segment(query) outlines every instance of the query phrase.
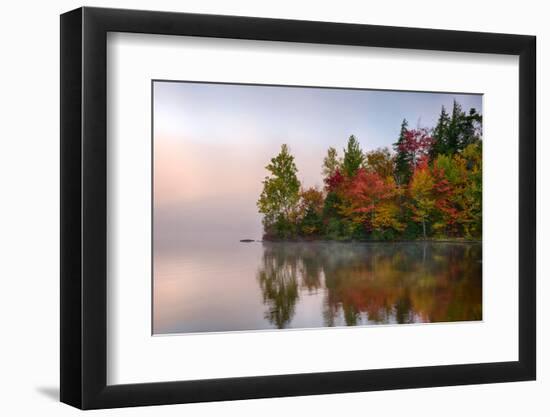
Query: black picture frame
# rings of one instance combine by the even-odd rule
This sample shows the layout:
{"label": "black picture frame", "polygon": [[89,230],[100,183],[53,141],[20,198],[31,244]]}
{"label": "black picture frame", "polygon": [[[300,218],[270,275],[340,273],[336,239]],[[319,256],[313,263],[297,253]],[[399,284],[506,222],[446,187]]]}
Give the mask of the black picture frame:
{"label": "black picture frame", "polygon": [[[61,15],[61,292],[60,318],[61,322],[61,401],[82,409],[89,409],[335,393],[533,380],[536,376],[536,65],[536,38],[532,36],[272,19],[83,7]],[[505,362],[265,376],[119,385],[106,385],[107,367],[107,180],[106,41],[108,32],[121,32],[329,44],[515,55],[519,57],[519,294],[519,361]]]}

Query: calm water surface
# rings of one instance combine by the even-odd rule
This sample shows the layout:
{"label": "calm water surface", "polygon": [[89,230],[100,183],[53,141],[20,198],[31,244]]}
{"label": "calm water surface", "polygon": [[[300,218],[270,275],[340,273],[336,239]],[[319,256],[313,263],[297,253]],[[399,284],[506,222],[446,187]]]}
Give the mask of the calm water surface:
{"label": "calm water surface", "polygon": [[194,246],[162,256],[154,256],[154,334],[200,332],[367,325],[482,320],[482,256],[481,243],[347,243],[325,242],[299,243],[251,243],[229,242],[211,247]]}

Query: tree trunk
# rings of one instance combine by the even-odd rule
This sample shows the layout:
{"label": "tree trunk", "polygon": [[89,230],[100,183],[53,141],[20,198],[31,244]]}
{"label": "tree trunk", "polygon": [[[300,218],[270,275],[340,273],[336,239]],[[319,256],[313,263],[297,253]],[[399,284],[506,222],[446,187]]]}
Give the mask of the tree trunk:
{"label": "tree trunk", "polygon": [[425,240],[426,238],[426,229],[425,220],[424,218],[422,222],[423,228],[423,234]]}

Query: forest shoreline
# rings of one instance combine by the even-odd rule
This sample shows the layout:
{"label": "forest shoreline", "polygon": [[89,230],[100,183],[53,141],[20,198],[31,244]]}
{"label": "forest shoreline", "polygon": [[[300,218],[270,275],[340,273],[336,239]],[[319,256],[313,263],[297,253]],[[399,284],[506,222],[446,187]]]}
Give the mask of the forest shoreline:
{"label": "forest shoreline", "polygon": [[370,240],[348,239],[334,239],[312,238],[304,239],[306,238],[289,238],[285,239],[273,238],[265,238],[261,240],[241,239],[239,243],[351,243],[384,243],[388,244],[397,243],[462,243],[467,244],[478,243],[482,243],[482,239],[447,238],[443,238],[439,239],[435,238],[419,239],[407,239],[385,240]]}
{"label": "forest shoreline", "polygon": [[335,148],[329,147],[322,163],[323,188],[314,187],[304,188],[298,177],[298,168],[287,144],[282,143],[280,151],[265,168],[269,173],[262,182],[263,189],[257,201],[258,210],[263,216],[264,240],[306,241],[320,239],[334,241],[452,241],[456,239],[475,240],[481,239],[482,223],[482,116],[472,107],[467,114],[455,100],[451,116],[442,108],[437,124],[434,128],[409,129],[407,119],[402,120],[399,138],[393,145],[394,153],[387,147],[364,152],[356,136],[350,135],[341,158]]}

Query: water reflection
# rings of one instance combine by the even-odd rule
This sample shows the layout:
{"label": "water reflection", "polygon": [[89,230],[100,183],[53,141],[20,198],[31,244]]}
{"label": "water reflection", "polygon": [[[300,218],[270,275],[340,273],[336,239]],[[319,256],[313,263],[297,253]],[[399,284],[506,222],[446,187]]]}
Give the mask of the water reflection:
{"label": "water reflection", "polygon": [[[288,246],[280,246],[273,250],[268,250],[264,251],[263,260],[263,268],[258,272],[258,277],[263,297],[263,302],[268,308],[264,316],[267,320],[278,328],[282,328],[286,327],[293,317],[295,312],[295,307],[298,300],[298,266],[300,259],[290,253]],[[307,274],[300,273],[300,276],[303,277],[303,281],[308,281]]]}
{"label": "water reflection", "polygon": [[322,294],[323,299],[321,315],[325,326],[348,325],[460,321],[482,320],[481,244],[437,243],[358,244],[317,242],[309,243],[286,243],[264,243],[261,265],[257,275],[265,309],[264,318],[276,328],[294,327],[293,320],[300,300],[310,294]]}

